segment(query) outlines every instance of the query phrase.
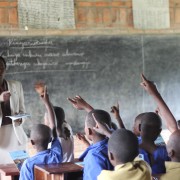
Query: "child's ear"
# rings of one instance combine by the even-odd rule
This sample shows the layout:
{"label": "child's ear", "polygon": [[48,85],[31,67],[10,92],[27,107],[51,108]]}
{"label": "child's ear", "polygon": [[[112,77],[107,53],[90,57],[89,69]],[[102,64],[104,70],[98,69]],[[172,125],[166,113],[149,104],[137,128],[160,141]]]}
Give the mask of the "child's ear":
{"label": "child's ear", "polygon": [[110,161],[114,161],[114,157],[112,153],[110,151],[109,154]]}
{"label": "child's ear", "polygon": [[139,128],[138,126],[139,131],[141,131],[141,124],[139,124]]}
{"label": "child's ear", "polygon": [[91,133],[93,133],[91,128],[88,128],[88,134],[91,135],[93,134]]}
{"label": "child's ear", "polygon": [[30,140],[31,144],[34,145],[35,145],[34,141],[32,140]]}

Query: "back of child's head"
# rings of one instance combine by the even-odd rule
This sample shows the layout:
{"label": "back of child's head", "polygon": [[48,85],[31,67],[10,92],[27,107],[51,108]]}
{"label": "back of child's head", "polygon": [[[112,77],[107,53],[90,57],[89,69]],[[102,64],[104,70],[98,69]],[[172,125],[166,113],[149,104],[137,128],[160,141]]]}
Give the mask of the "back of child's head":
{"label": "back of child's head", "polygon": [[178,129],[180,129],[180,120],[177,121]]}
{"label": "back of child's head", "polygon": [[63,108],[55,106],[54,107],[53,106],[54,110],[56,116],[57,122],[56,121],[57,125],[57,128],[61,128],[62,125],[65,120],[65,113],[63,109]]}
{"label": "back of child's head", "polygon": [[50,143],[51,137],[51,129],[47,126],[43,124],[37,124],[33,126],[31,132],[30,137],[32,141],[33,141],[35,146],[38,147],[47,148],[49,141]]}
{"label": "back of child's head", "polygon": [[145,139],[152,140],[150,141],[155,141],[159,135],[161,131],[162,123],[160,116],[153,112],[146,112],[148,113],[144,113],[144,115],[140,118],[142,118],[141,125],[141,137]]}
{"label": "back of child's head", "polygon": [[142,116],[146,113],[142,113],[137,116],[136,117],[134,121],[133,129],[133,133],[137,136],[140,136],[140,125],[142,120]]}
{"label": "back of child's head", "polygon": [[178,130],[173,133],[171,135],[167,144],[167,148],[168,154],[172,161],[175,161],[180,162],[180,130]]}
{"label": "back of child's head", "polygon": [[101,123],[105,123],[106,124],[111,128],[111,118],[108,112],[107,112],[103,110],[95,109],[93,110],[87,114],[85,122],[86,122],[86,126],[89,128],[92,128],[96,126],[96,123],[92,115],[93,113],[94,115],[95,116],[97,121]]}
{"label": "back of child's head", "polygon": [[133,161],[137,156],[139,152],[138,151],[138,141],[136,136],[135,135],[135,134],[128,130],[124,129],[119,129],[115,131],[114,131],[112,135],[110,136],[108,144],[108,150],[110,154],[111,152],[114,157],[116,162],[121,163],[125,163]]}

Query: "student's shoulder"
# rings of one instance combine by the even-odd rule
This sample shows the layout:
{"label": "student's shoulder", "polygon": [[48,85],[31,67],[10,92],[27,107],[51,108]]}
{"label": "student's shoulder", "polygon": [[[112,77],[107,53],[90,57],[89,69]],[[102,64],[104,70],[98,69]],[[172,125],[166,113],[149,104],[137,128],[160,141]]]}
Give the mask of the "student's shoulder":
{"label": "student's shoulder", "polygon": [[115,171],[102,170],[100,174],[97,178],[97,180],[113,180],[120,179],[118,177],[120,176],[117,176]]}

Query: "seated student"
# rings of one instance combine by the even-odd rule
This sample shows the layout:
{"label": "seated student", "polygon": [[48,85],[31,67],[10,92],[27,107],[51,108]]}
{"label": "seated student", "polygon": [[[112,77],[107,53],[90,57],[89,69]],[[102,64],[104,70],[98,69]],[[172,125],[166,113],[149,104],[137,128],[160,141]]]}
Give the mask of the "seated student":
{"label": "seated student", "polygon": [[108,140],[105,136],[100,134],[96,132],[93,128],[96,124],[92,116],[92,112],[93,113],[96,115],[97,119],[97,121],[106,123],[110,128],[111,119],[110,116],[106,111],[100,110],[94,110],[90,112],[89,112],[86,118],[85,123],[85,133],[87,137],[93,144],[88,147],[84,153],[80,156],[79,160],[83,160],[84,161],[83,180],[93,180],[97,179],[97,177],[103,169],[110,170],[114,169],[113,168],[108,158],[108,148],[107,146]]}
{"label": "seated student", "polygon": [[[104,123],[106,123],[110,128],[111,124],[111,119],[110,114],[103,110],[95,110],[92,108],[87,115],[85,121],[85,133],[87,137],[93,144],[88,147],[84,153],[80,156],[79,160],[83,160],[84,162],[83,176],[83,180],[93,180],[97,179],[97,177],[103,169],[110,170],[114,169],[113,168],[108,158],[108,148],[107,146],[108,140],[105,136],[98,133],[92,128],[95,127],[96,123],[92,115],[93,113],[97,116],[97,121]],[[81,108],[77,108],[77,103],[75,103],[75,99],[74,98],[70,99],[69,97],[70,102],[72,102],[73,106],[78,109],[80,109]]]}
{"label": "seated student", "polygon": [[119,129],[112,133],[110,137],[108,144],[108,152],[110,161],[116,169],[113,171],[103,170],[97,179],[100,180],[117,180],[121,179],[126,180],[151,180],[151,175],[150,168],[144,161],[140,160],[133,160],[137,157],[138,153],[138,141],[136,137],[131,131],[124,129]]}
{"label": "seated student", "polygon": [[[164,101],[157,89],[153,82],[150,81],[146,79],[144,75],[142,73],[142,82],[141,84],[144,89],[151,95],[157,104],[158,107],[161,114],[161,115],[165,121],[167,127],[171,133],[176,132],[178,128],[177,129],[177,124],[175,119],[173,115]],[[152,140],[151,140],[148,148],[148,143],[145,144],[141,146],[144,149],[148,152],[152,154],[153,150],[153,147],[156,151],[154,144],[153,146]],[[158,119],[156,116],[157,121],[157,126],[155,131],[154,129],[154,134],[158,132],[158,123],[160,128],[161,123],[161,120],[158,120]],[[152,139],[153,137],[153,135],[149,135],[149,138]],[[162,154],[160,154],[159,157],[162,157]],[[164,153],[164,158],[166,155],[166,153]],[[163,172],[159,172],[158,170],[158,173],[165,173]],[[151,160],[152,164],[154,159]],[[150,120],[148,120],[149,122],[150,124]],[[156,172],[153,173],[157,173],[157,170]],[[152,117],[152,114],[151,115]],[[155,118],[155,115],[154,116]],[[159,124],[158,122],[159,121]],[[154,123],[155,125],[155,122]],[[158,156],[157,157],[158,159]]]}
{"label": "seated student", "polygon": [[180,136],[180,130],[176,130],[173,134],[172,133],[169,140],[167,144],[167,148],[168,154],[171,159],[171,162],[165,162],[166,169],[166,173],[160,177],[160,180],[171,180],[169,179],[176,180],[180,180],[180,142],[179,144]]}
{"label": "seated student", "polygon": [[[53,106],[56,118],[56,127],[58,135],[58,138],[61,144],[63,153],[63,161],[61,162],[73,162],[74,160],[74,141],[72,129],[70,125],[65,121],[65,115],[64,111],[61,107]],[[48,115],[46,112],[45,117],[45,123],[47,126],[48,119]]]}
{"label": "seated student", "polygon": [[140,126],[141,132],[140,136],[141,134],[142,141],[139,146],[139,152],[141,156],[147,162],[148,162],[152,169],[152,174],[156,174],[165,173],[165,161],[168,161],[169,159],[166,148],[165,146],[159,146],[154,143],[161,131],[161,125],[162,125],[160,117],[155,113],[153,112],[147,112],[140,118],[142,119],[141,124],[141,128]]}
{"label": "seated student", "polygon": [[[44,95],[40,97],[44,103],[49,115],[49,117],[50,125],[51,129],[48,126],[41,124],[34,125],[31,131],[30,137],[32,145],[36,148],[37,152],[38,153],[34,156],[25,160],[22,166],[20,173],[20,180],[34,180],[34,165],[39,164],[44,164],[61,163],[62,161],[62,149],[59,140],[57,139],[57,135],[56,130],[53,110],[48,97],[46,90],[45,89]],[[51,149],[47,149],[49,143],[51,139],[51,130],[53,131],[53,136],[54,138],[52,142]]]}

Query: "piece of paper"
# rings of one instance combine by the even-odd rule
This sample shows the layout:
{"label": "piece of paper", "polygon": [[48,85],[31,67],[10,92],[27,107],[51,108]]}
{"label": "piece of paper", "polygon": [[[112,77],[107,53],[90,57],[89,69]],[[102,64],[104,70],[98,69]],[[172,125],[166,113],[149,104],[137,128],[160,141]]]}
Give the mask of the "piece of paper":
{"label": "piece of paper", "polygon": [[21,168],[23,163],[29,156],[26,151],[22,150],[17,150],[19,151],[15,151],[9,152],[9,153],[16,166],[20,171]]}
{"label": "piece of paper", "polygon": [[169,0],[133,0],[133,13],[134,27],[138,29],[144,29],[142,30],[151,29],[162,29],[169,28],[170,26],[170,21],[169,4]]}
{"label": "piece of paper", "polygon": [[5,116],[11,118],[13,120],[22,119],[20,118],[30,117],[30,114],[16,114],[18,115],[9,116]]}
{"label": "piece of paper", "polygon": [[25,28],[26,30],[30,28],[41,29],[74,29],[75,27],[74,6],[74,0],[41,0],[43,1],[37,0],[18,0],[18,15],[20,27]]}

